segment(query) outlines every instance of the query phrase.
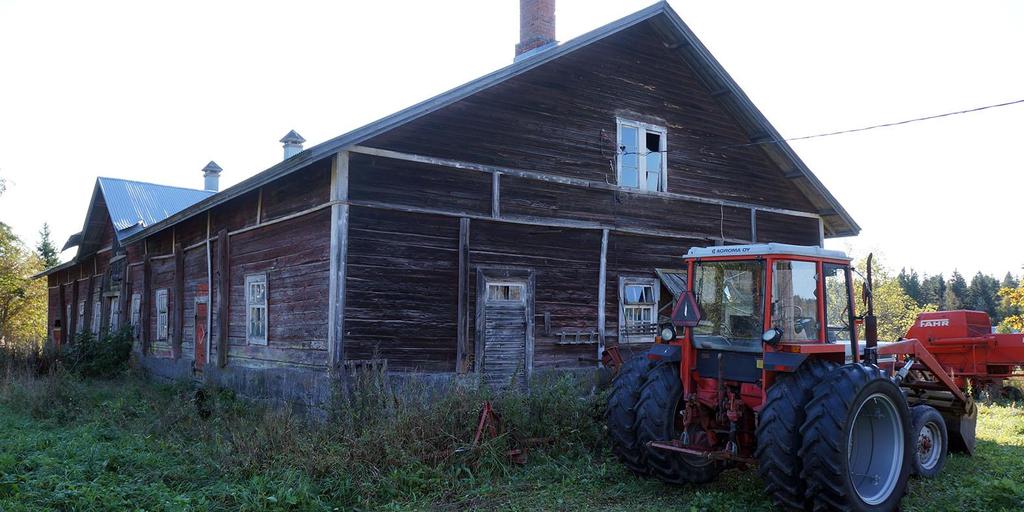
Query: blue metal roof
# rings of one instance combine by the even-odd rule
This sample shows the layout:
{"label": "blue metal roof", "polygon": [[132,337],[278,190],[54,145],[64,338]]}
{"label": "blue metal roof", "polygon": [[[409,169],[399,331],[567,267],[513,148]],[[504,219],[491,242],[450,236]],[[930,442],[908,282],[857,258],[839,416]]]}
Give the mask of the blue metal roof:
{"label": "blue metal roof", "polygon": [[113,178],[100,177],[97,181],[101,190],[119,242],[130,236],[171,216],[216,193],[211,191],[191,189]]}

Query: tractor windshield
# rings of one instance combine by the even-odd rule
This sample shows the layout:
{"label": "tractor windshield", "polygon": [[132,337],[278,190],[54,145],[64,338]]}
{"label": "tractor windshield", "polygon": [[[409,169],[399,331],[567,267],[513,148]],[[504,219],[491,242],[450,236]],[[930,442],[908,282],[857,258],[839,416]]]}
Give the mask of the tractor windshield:
{"label": "tractor windshield", "polygon": [[743,348],[759,348],[763,327],[762,308],[764,264],[760,261],[705,261],[696,263],[693,288],[703,318],[693,332],[695,343],[704,348],[730,349]]}

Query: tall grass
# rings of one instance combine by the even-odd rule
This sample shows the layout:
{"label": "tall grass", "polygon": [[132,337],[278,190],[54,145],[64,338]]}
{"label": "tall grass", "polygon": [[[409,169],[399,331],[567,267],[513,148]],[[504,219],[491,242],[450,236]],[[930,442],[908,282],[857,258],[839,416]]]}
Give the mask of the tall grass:
{"label": "tall grass", "polygon": [[[482,482],[494,481],[518,471],[507,453],[513,449],[524,450],[534,461],[592,455],[602,448],[599,397],[590,394],[570,375],[543,375],[532,381],[529,394],[516,391],[496,392],[473,386],[455,386],[443,394],[423,382],[393,386],[386,374],[372,371],[355,374],[347,387],[340,386],[325,420],[312,420],[286,409],[271,409],[236,397],[229,391],[183,384],[156,385],[128,372],[112,380],[96,380],[63,370],[40,375],[29,371],[11,375],[0,390],[0,408],[20,412],[45,425],[83,432],[82,436],[107,439],[103,464],[124,475],[126,482],[112,491],[132,498],[133,507],[163,508],[135,483],[151,471],[167,488],[167,495],[200,495],[209,508],[248,509],[282,508],[315,509],[375,508],[395,502],[441,503]],[[473,444],[482,403],[489,399],[500,416],[498,435]],[[0,452],[0,479],[4,478],[3,456]],[[45,507],[53,504],[44,500],[34,502]],[[89,508],[89,503],[77,502],[78,508]],[[65,471],[56,465],[46,471]],[[66,464],[88,463],[69,459]],[[188,477],[179,473],[187,467]]]}

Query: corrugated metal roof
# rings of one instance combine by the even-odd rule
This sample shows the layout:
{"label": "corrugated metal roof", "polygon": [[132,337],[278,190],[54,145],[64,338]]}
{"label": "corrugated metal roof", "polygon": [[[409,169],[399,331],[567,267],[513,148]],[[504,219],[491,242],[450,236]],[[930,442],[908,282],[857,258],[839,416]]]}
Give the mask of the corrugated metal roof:
{"label": "corrugated metal roof", "polygon": [[119,241],[123,241],[127,237],[159,222],[214,194],[216,192],[177,187],[113,178],[99,177],[98,182]]}

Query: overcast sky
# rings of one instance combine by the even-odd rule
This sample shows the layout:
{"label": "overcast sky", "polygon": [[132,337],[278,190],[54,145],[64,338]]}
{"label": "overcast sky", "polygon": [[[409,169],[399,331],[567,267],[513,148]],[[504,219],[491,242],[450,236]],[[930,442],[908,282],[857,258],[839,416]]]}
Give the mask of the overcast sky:
{"label": "overcast sky", "polygon": [[[8,191],[0,200],[0,219],[33,245],[42,222],[49,222],[59,245],[80,230],[96,175],[202,188],[201,168],[212,158],[223,167],[222,189],[280,161],[279,139],[291,128],[303,134],[309,147],[510,63],[518,36],[518,0],[350,1],[338,2],[88,1],[0,0],[0,175],[10,180]],[[795,137],[940,113],[1024,98],[1024,1],[947,2],[675,1],[670,3],[784,136]],[[1024,161],[1019,150],[1024,132],[1024,104],[921,123],[793,143],[795,149],[862,227],[860,237],[829,241],[829,247],[882,252],[890,267],[911,266],[929,273],[1019,273],[1024,262]],[[558,38],[564,41],[651,4],[648,0],[557,0]]]}

